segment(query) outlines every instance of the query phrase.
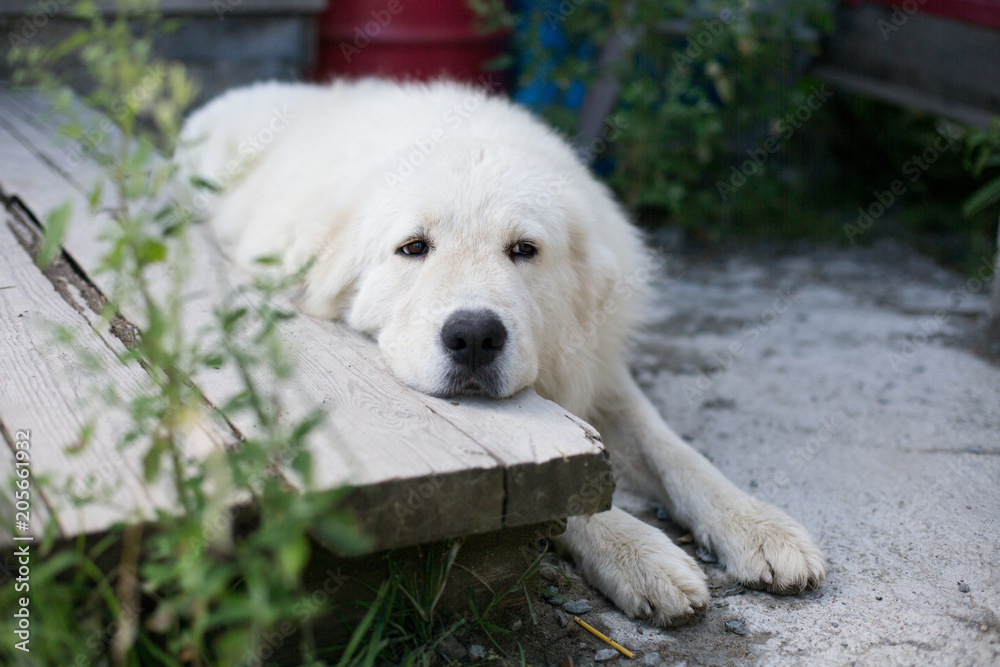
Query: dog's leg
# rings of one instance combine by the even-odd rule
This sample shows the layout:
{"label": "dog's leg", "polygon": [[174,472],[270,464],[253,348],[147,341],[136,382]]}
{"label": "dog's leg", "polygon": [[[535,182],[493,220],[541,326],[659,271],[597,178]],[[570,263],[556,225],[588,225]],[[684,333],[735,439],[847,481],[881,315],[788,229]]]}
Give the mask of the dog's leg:
{"label": "dog's leg", "polygon": [[710,598],[702,569],[662,532],[619,509],[614,509],[587,517],[570,517],[566,532],[556,540],[559,546],[569,552],[587,580],[610,598],[614,604],[631,617],[645,618],[659,625],[680,624],[708,605]]}
{"label": "dog's leg", "polygon": [[592,419],[615,458],[619,459],[614,473],[664,503],[674,519],[692,530],[698,542],[714,552],[730,574],[745,585],[779,593],[794,593],[816,585],[825,575],[825,562],[814,540],[799,524],[773,505],[753,498],[730,482],[711,463],[673,432],[664,422],[654,407],[631,378],[625,373],[618,393],[602,403],[602,409]]}

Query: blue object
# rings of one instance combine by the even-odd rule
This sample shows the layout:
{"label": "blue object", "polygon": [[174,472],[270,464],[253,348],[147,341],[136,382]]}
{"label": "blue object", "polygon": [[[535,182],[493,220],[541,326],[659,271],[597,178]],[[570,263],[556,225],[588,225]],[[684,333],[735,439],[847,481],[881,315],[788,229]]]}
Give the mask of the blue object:
{"label": "blue object", "polygon": [[[542,45],[553,54],[553,58],[536,66],[533,78],[517,88],[513,95],[517,102],[536,109],[541,109],[556,104],[568,109],[581,109],[586,92],[586,87],[582,81],[573,81],[565,92],[561,92],[552,77],[552,73],[571,51],[571,46],[562,28],[562,21],[545,20],[540,23],[540,40]],[[512,4],[514,10],[521,17],[515,29],[518,41],[525,42],[530,28],[529,16],[538,13],[550,17],[560,17],[559,4],[558,0],[515,0]],[[593,45],[584,44],[577,47],[576,55],[586,58],[593,57]],[[525,54],[519,54],[518,70],[523,72],[526,64],[523,60]]]}

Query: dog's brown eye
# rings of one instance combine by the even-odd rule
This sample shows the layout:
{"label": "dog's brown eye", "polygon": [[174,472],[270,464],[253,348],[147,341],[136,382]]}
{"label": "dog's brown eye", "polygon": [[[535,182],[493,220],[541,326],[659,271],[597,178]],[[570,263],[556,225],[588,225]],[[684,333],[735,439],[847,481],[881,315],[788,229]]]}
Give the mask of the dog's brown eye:
{"label": "dog's brown eye", "polygon": [[509,253],[510,257],[515,260],[520,259],[526,259],[534,256],[538,252],[535,246],[526,242],[520,242],[515,244],[510,248]]}
{"label": "dog's brown eye", "polygon": [[426,254],[429,249],[429,244],[422,240],[414,240],[404,245],[397,250],[397,253],[409,256],[418,256]]}

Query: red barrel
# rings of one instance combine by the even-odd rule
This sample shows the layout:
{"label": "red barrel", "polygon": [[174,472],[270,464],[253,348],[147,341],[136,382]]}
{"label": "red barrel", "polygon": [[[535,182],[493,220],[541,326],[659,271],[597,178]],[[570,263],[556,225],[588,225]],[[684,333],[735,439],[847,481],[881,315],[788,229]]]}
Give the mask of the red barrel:
{"label": "red barrel", "polygon": [[[507,36],[503,33],[484,34],[475,28],[475,17],[465,0],[332,0],[318,21],[319,37],[316,78],[323,81],[335,76],[355,77],[377,75],[403,79],[427,80],[443,76],[475,83],[491,73],[483,66],[503,53]],[[492,72],[492,81],[503,79]]]}

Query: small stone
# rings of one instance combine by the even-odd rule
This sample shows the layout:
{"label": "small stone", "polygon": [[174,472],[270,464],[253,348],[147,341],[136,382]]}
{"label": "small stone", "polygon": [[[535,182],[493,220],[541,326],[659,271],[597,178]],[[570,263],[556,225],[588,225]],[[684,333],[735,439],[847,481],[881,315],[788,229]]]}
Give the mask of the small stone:
{"label": "small stone", "polygon": [[703,546],[699,546],[696,551],[696,556],[703,562],[710,564],[714,564],[719,562],[717,556]]}
{"label": "small stone", "polygon": [[468,656],[468,652],[458,641],[453,635],[448,635],[439,642],[437,646],[440,651],[451,661],[460,661],[464,659]]}
{"label": "small stone", "polygon": [[546,565],[540,568],[539,575],[544,579],[551,582],[558,582],[560,577],[558,570],[554,567]]}
{"label": "small stone", "polygon": [[959,583],[958,581],[958,588],[960,592],[965,593],[969,593],[970,591],[970,586],[966,583],[964,581],[960,581]]}
{"label": "small stone", "polygon": [[554,605],[560,605],[560,600],[558,594],[558,587],[554,585],[551,585],[546,588],[546,592],[547,591],[544,595],[547,602]]}
{"label": "small stone", "polygon": [[562,605],[564,610],[572,614],[583,614],[589,612],[592,608],[586,600],[579,600],[577,601],[567,601]]}
{"label": "small stone", "polygon": [[560,626],[564,628],[568,626],[572,621],[572,616],[562,611],[557,609],[556,612],[557,616],[557,620]]}
{"label": "small stone", "polygon": [[660,657],[657,652],[644,654],[639,661],[639,665],[643,667],[655,667],[661,664]]}
{"label": "small stone", "polygon": [[515,619],[511,625],[510,628],[512,632],[516,632],[522,627],[523,623],[521,619]]}
{"label": "small stone", "polygon": [[743,636],[747,634],[747,630],[743,621],[739,619],[733,619],[725,622],[725,629],[726,631],[736,635]]}
{"label": "small stone", "polygon": [[481,660],[485,659],[486,655],[485,649],[482,645],[474,644],[469,646],[468,653],[470,658],[474,660]]}
{"label": "small stone", "polygon": [[882,601],[882,596],[877,596],[874,598],[878,601]]}
{"label": "small stone", "polygon": [[603,649],[596,652],[594,659],[597,662],[605,662],[613,659],[620,655],[616,649],[612,648]]}
{"label": "small stone", "polygon": [[658,520],[663,521],[670,521],[670,516],[665,507],[658,507],[656,511],[656,516]]}
{"label": "small stone", "polygon": [[750,488],[756,488],[759,486],[758,482],[754,479],[752,479],[749,484]]}
{"label": "small stone", "polygon": [[839,624],[836,622],[832,622],[831,625],[835,628],[839,627]]}

